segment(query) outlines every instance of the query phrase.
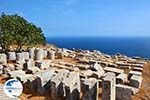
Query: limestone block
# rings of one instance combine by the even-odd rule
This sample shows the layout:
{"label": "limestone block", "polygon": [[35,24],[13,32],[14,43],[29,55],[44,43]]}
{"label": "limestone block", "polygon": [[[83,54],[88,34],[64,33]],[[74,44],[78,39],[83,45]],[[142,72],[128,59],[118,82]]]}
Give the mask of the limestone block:
{"label": "limestone block", "polygon": [[46,69],[50,67],[50,62],[52,61],[48,60],[43,60],[41,61],[37,61],[35,62],[35,66],[36,66],[41,69]]}
{"label": "limestone block", "polygon": [[7,62],[7,58],[6,54],[0,54],[0,61],[2,64],[6,64]]}
{"label": "limestone block", "polygon": [[30,59],[34,59],[35,53],[34,55],[35,51],[35,48],[29,48],[29,55]]}
{"label": "limestone block", "polygon": [[118,84],[117,86],[116,84],[116,100],[131,100],[132,92],[131,88],[130,88],[127,86]]}
{"label": "limestone block", "polygon": [[100,64],[96,63],[92,65],[91,68],[91,69],[96,71],[101,70],[103,70],[102,66]]}
{"label": "limestone block", "polygon": [[23,62],[25,62],[24,53],[16,53],[16,61]]}
{"label": "limestone block", "polygon": [[24,53],[24,58],[25,60],[29,60],[30,56],[29,58],[29,52],[21,52]]}
{"label": "limestone block", "polygon": [[54,60],[55,58],[55,51],[51,50],[49,50],[48,53],[48,59]]}
{"label": "limestone block", "polygon": [[12,61],[16,60],[16,53],[14,52],[8,52],[8,60]]}
{"label": "limestone block", "polygon": [[4,74],[3,73],[3,65],[0,64],[0,75]]}
{"label": "limestone block", "polygon": [[42,60],[43,58],[43,49],[35,49],[35,60]]}
{"label": "limestone block", "polygon": [[83,100],[98,100],[98,85],[99,87],[97,79],[93,78],[88,78],[90,79],[84,79],[82,84],[83,90]]}
{"label": "limestone block", "polygon": [[69,74],[68,78],[65,79],[63,83],[64,83],[66,95],[66,100],[79,100],[80,96],[79,97],[81,89],[80,86],[80,78],[78,73],[74,72],[70,72],[70,76]]}
{"label": "limestone block", "polygon": [[132,75],[130,81],[130,86],[134,87],[139,89],[141,87],[142,81],[142,76],[134,75]]}
{"label": "limestone block", "polygon": [[43,50],[43,58],[47,58],[48,54],[48,51],[47,50]]}
{"label": "limestone block", "polygon": [[56,75],[52,77],[51,82],[51,96],[53,100],[56,100],[58,98],[56,97],[61,97],[65,96],[65,93],[63,83],[63,79],[64,81],[65,77],[66,79],[69,74],[69,72],[70,71],[66,70],[63,69],[59,71]]}
{"label": "limestone block", "polygon": [[36,81],[37,79],[37,90],[40,95],[48,94],[50,90],[50,80],[53,76],[55,72],[55,70],[49,69],[45,70],[39,72],[35,74],[37,77]]}
{"label": "limestone block", "polygon": [[102,83],[102,100],[116,100],[116,96],[115,98],[116,92],[115,86],[116,84],[116,78],[114,73],[110,72],[106,73],[106,76],[103,78]]}
{"label": "limestone block", "polygon": [[116,78],[116,83],[119,84],[125,84],[123,83],[127,82],[127,74],[123,73],[121,74],[119,74]]}

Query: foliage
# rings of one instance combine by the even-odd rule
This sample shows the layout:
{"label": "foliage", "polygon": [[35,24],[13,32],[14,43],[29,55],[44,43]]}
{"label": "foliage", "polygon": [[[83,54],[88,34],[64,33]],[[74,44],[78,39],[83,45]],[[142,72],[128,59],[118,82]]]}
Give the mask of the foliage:
{"label": "foliage", "polygon": [[0,46],[2,47],[3,51],[8,51],[9,47],[9,46],[13,45],[17,45],[16,51],[20,51],[22,50],[22,46],[26,45],[30,45],[45,44],[45,38],[40,27],[38,27],[32,23],[29,22],[22,17],[16,14],[12,15],[7,15],[3,13],[2,12],[0,19]]}

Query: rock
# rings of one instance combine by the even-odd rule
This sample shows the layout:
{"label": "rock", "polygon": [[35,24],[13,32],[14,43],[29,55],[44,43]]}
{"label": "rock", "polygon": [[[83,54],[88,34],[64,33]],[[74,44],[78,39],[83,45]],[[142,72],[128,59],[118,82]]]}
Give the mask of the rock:
{"label": "rock", "polygon": [[92,67],[91,65],[91,69],[96,71],[100,70],[103,70],[102,66],[99,64],[95,63]]}
{"label": "rock", "polygon": [[112,72],[116,74],[120,74],[125,72],[124,71],[123,69],[114,68],[110,67],[106,67],[103,69],[107,72]]}
{"label": "rock", "polygon": [[68,78],[65,78],[64,83],[63,81],[65,87],[66,95],[66,100],[79,100],[80,96],[80,90],[81,92],[80,88],[81,90],[80,85],[80,78],[78,73],[74,72],[70,72],[70,76],[69,74]]}
{"label": "rock", "polygon": [[69,72],[70,71],[66,70],[63,69],[59,71],[56,75],[52,77],[51,82],[51,96],[53,100],[56,100],[58,98],[56,97],[61,97],[65,96],[65,93],[63,85],[63,81],[66,77],[67,79],[68,74],[69,76]]}
{"label": "rock", "polygon": [[21,52],[24,54],[24,58],[25,60],[29,60],[30,56],[29,58],[29,52]]}
{"label": "rock", "polygon": [[35,51],[35,48],[29,48],[29,57],[30,59],[34,59],[35,53],[34,55]]}
{"label": "rock", "polygon": [[132,90],[127,86],[118,84],[117,86],[116,84],[116,100],[131,100],[132,92]]}
{"label": "rock", "polygon": [[53,60],[55,59],[55,51],[49,50],[48,53],[48,59]]}
{"label": "rock", "polygon": [[37,90],[40,95],[44,95],[49,93],[50,89],[50,80],[53,76],[55,72],[55,70],[51,69],[47,69],[46,71],[42,71],[35,74],[37,77],[36,81],[37,79],[37,87],[38,89]]}
{"label": "rock", "polygon": [[93,78],[88,78],[90,79],[84,79],[82,84],[83,90],[83,100],[98,100],[98,87],[99,85],[97,79]]}
{"label": "rock", "polygon": [[8,60],[13,61],[17,60],[16,59],[16,53],[14,52],[8,52]]}
{"label": "rock", "polygon": [[0,75],[4,74],[3,73],[3,65],[0,64]]}
{"label": "rock", "polygon": [[41,61],[37,61],[35,62],[35,66],[36,66],[41,69],[46,69],[50,67],[50,60],[43,60]]}
{"label": "rock", "polygon": [[103,90],[102,95],[102,100],[116,100],[116,96],[115,98],[116,92],[116,88],[115,90],[116,86],[115,88],[116,82],[116,78],[114,73],[110,72],[106,73],[106,76],[103,78],[102,83],[102,92]]}
{"label": "rock", "polygon": [[142,76],[134,75],[132,75],[130,81],[130,86],[134,87],[139,89],[141,87],[142,81]]}
{"label": "rock", "polygon": [[7,58],[6,54],[0,54],[0,61],[2,64],[6,64],[7,62]]}
{"label": "rock", "polygon": [[42,60],[43,58],[43,49],[35,49],[35,60]]}
{"label": "rock", "polygon": [[16,53],[16,61],[23,62],[25,62],[24,53]]}
{"label": "rock", "polygon": [[123,83],[127,82],[127,74],[123,73],[119,74],[116,78],[116,83],[119,84],[125,84]]}

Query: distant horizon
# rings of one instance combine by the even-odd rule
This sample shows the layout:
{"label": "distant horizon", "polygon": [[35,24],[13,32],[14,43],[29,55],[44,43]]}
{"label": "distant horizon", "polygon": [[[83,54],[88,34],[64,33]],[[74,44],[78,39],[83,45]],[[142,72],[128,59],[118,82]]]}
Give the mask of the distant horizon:
{"label": "distant horizon", "polygon": [[13,14],[17,13],[19,15],[23,17],[27,20],[42,28],[43,32],[44,33],[46,37],[73,37],[75,36],[80,37],[87,36],[92,37],[90,36],[98,37],[96,36],[120,37],[132,37],[136,36],[141,37],[150,37],[150,15],[149,10],[150,12],[150,5],[149,7],[150,1],[148,0],[43,0],[29,0],[31,1],[25,0],[0,0],[0,13]]}

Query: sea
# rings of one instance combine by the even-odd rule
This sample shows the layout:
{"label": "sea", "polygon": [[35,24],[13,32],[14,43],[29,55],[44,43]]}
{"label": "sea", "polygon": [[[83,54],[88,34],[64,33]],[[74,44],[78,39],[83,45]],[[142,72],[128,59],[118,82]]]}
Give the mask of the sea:
{"label": "sea", "polygon": [[117,53],[119,53],[132,57],[138,57],[136,56],[150,59],[150,37],[50,37],[46,39],[49,44],[53,44],[57,46],[57,47],[71,49],[76,48],[74,49],[91,50],[98,50],[103,53],[110,54],[108,55],[113,55]]}

